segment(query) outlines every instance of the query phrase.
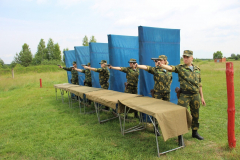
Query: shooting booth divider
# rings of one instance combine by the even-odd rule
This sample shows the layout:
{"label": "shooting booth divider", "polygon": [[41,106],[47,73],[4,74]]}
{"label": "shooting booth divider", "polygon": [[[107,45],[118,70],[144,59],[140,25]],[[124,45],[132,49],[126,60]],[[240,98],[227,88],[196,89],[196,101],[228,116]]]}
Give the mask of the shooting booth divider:
{"label": "shooting booth divider", "polygon": [[[129,67],[129,65],[128,61],[132,58],[137,60],[137,63],[139,63],[139,45],[138,38],[137,36],[133,36],[113,35],[108,35],[108,39],[109,57],[109,62],[112,66],[121,67]],[[111,69],[110,72],[110,89],[115,91],[124,92],[125,88],[124,83],[127,82],[126,75],[126,73],[116,70]],[[138,81],[138,93],[140,93],[140,84]],[[139,79],[140,81],[140,76]]]}
{"label": "shooting booth divider", "polygon": [[[70,50],[68,51],[64,51],[65,60],[65,64],[68,69],[70,67],[73,66],[73,61],[76,61],[75,50]],[[71,77],[72,79],[71,71],[67,71],[68,81],[68,83],[71,83]]]}
{"label": "shooting booth divider", "polygon": [[[169,65],[176,65],[180,64],[180,30],[178,29],[155,28],[151,27],[147,27],[140,26],[138,27],[139,41],[139,58],[140,64],[145,65],[147,65],[155,67],[154,61],[150,59],[153,58],[158,58],[159,55],[166,55],[168,59]],[[153,75],[143,70],[140,70],[140,86],[141,90],[140,94],[146,96],[150,96],[150,91],[154,86],[154,82]],[[172,81],[170,95],[170,102],[177,104],[178,99],[175,92],[175,87],[179,87],[178,76],[176,73],[172,73],[173,80]]]}
{"label": "shooting booth divider", "polygon": [[[100,64],[101,60],[107,60],[107,63],[109,63],[109,58],[108,47],[108,43],[89,43],[90,59],[91,67],[96,68],[101,68]],[[101,86],[99,82],[99,74],[100,73],[92,71],[92,87],[101,88]],[[109,82],[110,84],[110,81]]]}
{"label": "shooting booth divider", "polygon": [[[75,53],[77,65],[78,70],[79,69],[84,69],[82,65],[82,64],[86,64],[90,62],[90,56],[89,47],[87,46],[76,46],[74,47],[75,51]],[[80,72],[78,72],[78,75],[79,85],[84,85],[85,74]]]}

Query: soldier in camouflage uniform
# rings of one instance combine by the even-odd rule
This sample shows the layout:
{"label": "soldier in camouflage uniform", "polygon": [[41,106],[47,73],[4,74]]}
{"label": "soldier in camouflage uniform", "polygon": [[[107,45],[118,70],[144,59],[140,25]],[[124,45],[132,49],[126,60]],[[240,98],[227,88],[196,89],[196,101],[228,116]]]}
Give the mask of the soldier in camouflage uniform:
{"label": "soldier in camouflage uniform", "polygon": [[73,69],[78,67],[77,66],[76,61],[73,62],[73,67],[68,68],[66,67],[59,66],[59,68],[61,68],[67,71],[71,71],[72,79],[71,78],[71,83],[74,84],[78,85],[79,84],[78,79],[78,74],[76,70]]}
{"label": "soldier in camouflage uniform", "polygon": [[[87,86],[92,87],[92,84],[91,71],[88,69],[83,70],[85,69],[81,69],[73,68],[77,71],[85,74],[85,76],[84,85]],[[89,67],[91,67],[89,62],[87,65]]]}
{"label": "soldier in camouflage uniform", "polygon": [[[97,72],[99,72],[99,80],[101,87],[101,88],[106,89],[110,88],[109,87],[109,83],[108,82],[110,75],[110,73],[106,66],[107,62],[106,60],[100,60],[102,61],[98,64],[101,64],[101,68],[95,68],[84,66],[85,69],[87,69]],[[109,107],[105,107],[106,110],[109,110]]]}
{"label": "soldier in camouflage uniform", "polygon": [[138,68],[143,69],[154,75],[154,98],[159,99],[165,100],[166,101],[170,101],[170,88],[172,81],[172,73],[160,67],[159,66],[160,63],[166,65],[168,64],[167,58],[168,57],[164,55],[160,55],[159,58],[154,58],[155,66],[155,67],[148,66],[144,65],[137,65]]}
{"label": "soldier in camouflage uniform", "polygon": [[[130,67],[117,67],[109,66],[109,69],[113,69],[121,71],[125,73],[126,73],[127,85],[125,88],[125,93],[137,94],[138,92],[137,88],[138,84],[139,73],[139,69],[137,68],[136,67],[136,59],[129,59],[131,60],[127,63],[129,63]],[[137,119],[138,117],[138,113],[136,112],[134,112],[134,115]]]}
{"label": "soldier in camouflage uniform", "polygon": [[193,58],[193,51],[187,50],[186,49],[183,53],[183,58],[184,64],[180,64],[176,66],[160,65],[161,67],[173,72],[178,73],[180,85],[180,96],[178,100],[178,105],[180,105],[187,108],[189,105],[192,117],[192,126],[191,124],[192,130],[192,137],[201,140],[205,139],[199,135],[197,131],[199,127],[198,119],[199,119],[200,98],[201,96],[201,101],[202,105],[206,105],[203,95],[201,79],[200,73],[200,69],[199,67],[192,64]]}
{"label": "soldier in camouflage uniform", "polygon": [[[85,86],[92,87],[92,84],[91,71],[88,69],[83,70],[85,69],[81,69],[73,68],[77,71],[85,74],[85,78],[84,83]],[[91,105],[91,100],[88,100],[88,104]],[[88,63],[87,66],[90,67],[90,63]]]}
{"label": "soldier in camouflage uniform", "polygon": [[101,88],[106,89],[110,88],[109,87],[109,83],[108,82],[110,75],[110,73],[106,66],[107,62],[106,60],[100,60],[102,61],[98,64],[101,64],[101,68],[95,68],[84,66],[85,69],[87,69],[97,72],[99,72],[99,80],[101,87]]}

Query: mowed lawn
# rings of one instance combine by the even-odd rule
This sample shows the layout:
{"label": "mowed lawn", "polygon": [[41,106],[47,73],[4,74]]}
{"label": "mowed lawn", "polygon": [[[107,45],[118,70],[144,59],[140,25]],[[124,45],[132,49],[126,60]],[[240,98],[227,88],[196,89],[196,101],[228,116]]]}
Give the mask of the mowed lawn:
{"label": "mowed lawn", "polygon": [[[56,101],[55,92],[53,85],[67,82],[67,77],[65,71],[53,72],[21,74],[16,74],[13,80],[10,75],[0,75],[0,159],[158,159],[156,147],[155,136],[151,130],[142,131],[126,134],[125,136],[121,136],[118,118],[100,125],[97,120],[96,114],[90,114],[84,115],[79,113],[79,108],[69,108],[67,99],[64,104],[60,101]],[[227,99],[225,63],[218,63],[203,61],[195,64],[200,65],[203,86],[203,90],[206,103],[206,107],[201,106],[200,111],[200,126],[199,133],[206,139],[201,141],[191,138],[191,129],[184,137],[186,147],[166,154],[159,157],[163,159],[240,159],[240,99],[240,61],[234,62],[235,105],[236,109],[235,118],[235,135],[237,142],[235,149],[228,149],[227,122]],[[162,137],[159,137],[159,144],[161,152],[178,146],[177,145],[177,137],[168,140],[164,142]],[[39,88],[39,79],[42,78],[43,84],[43,88]],[[108,112],[101,115],[112,116]]]}

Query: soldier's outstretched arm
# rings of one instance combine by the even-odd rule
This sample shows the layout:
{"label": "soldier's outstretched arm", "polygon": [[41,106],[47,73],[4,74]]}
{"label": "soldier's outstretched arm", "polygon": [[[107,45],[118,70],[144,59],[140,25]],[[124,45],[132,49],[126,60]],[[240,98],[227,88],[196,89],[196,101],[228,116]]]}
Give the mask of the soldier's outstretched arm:
{"label": "soldier's outstretched arm", "polygon": [[79,71],[77,72],[82,72],[82,69],[74,68],[74,70]]}
{"label": "soldier's outstretched arm", "polygon": [[136,67],[142,69],[147,70],[147,66],[145,65],[137,65],[139,64],[135,65],[138,66]]}
{"label": "soldier's outstretched arm", "polygon": [[160,64],[158,65],[164,69],[171,71],[172,70],[172,66],[166,65],[164,65],[160,63]]}
{"label": "soldier's outstretched arm", "polygon": [[114,67],[110,65],[110,66],[107,67],[110,69],[112,69],[121,71],[121,68],[119,67]]}
{"label": "soldier's outstretched arm", "polygon": [[97,69],[95,68],[90,67],[86,66],[82,66],[86,69],[88,69],[94,71]]}

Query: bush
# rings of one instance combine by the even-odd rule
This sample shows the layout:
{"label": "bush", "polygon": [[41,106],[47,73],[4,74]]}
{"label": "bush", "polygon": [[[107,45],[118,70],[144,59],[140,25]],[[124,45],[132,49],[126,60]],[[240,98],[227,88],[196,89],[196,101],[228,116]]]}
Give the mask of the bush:
{"label": "bush", "polygon": [[[34,66],[24,67],[19,64],[17,64],[14,69],[14,73],[16,74],[20,74],[32,72],[38,73],[51,72],[56,72],[61,70],[58,66],[54,65],[44,65]],[[9,74],[11,74],[11,69],[0,69],[0,75]]]}

